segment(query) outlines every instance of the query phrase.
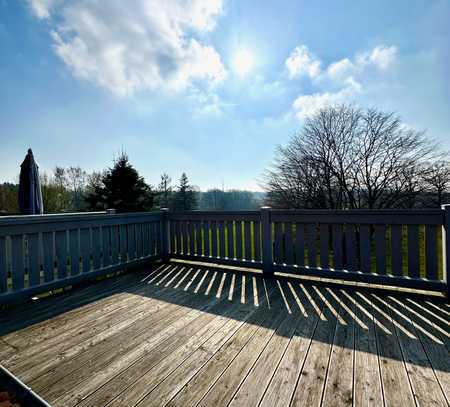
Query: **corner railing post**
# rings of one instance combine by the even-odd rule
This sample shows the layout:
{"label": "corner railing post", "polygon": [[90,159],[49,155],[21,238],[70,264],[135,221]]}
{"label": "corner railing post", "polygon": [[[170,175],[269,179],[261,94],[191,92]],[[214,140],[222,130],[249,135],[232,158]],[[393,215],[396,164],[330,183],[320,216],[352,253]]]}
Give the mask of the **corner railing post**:
{"label": "corner railing post", "polygon": [[263,276],[269,276],[273,275],[273,266],[272,243],[272,232],[270,214],[270,207],[265,206],[261,208],[261,214],[262,236],[262,256]]}
{"label": "corner railing post", "polygon": [[160,237],[161,241],[161,251],[160,255],[163,262],[168,262],[169,258],[169,238],[170,240],[169,231],[169,221],[168,217],[169,213],[169,208],[160,208],[161,218],[161,233]]}
{"label": "corner railing post", "polygon": [[443,252],[443,265],[444,279],[446,283],[447,287],[447,301],[450,302],[450,204],[442,205],[444,212],[444,217],[442,238]]}

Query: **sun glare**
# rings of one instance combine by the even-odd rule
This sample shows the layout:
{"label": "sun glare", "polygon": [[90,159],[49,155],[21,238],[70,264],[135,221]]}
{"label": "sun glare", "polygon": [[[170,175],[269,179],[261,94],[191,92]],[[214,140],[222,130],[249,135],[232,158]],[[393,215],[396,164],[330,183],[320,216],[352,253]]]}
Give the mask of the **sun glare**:
{"label": "sun glare", "polygon": [[254,66],[254,59],[252,54],[246,49],[240,49],[235,55],[233,59],[232,64],[234,71],[240,76],[246,76],[250,72],[251,72]]}

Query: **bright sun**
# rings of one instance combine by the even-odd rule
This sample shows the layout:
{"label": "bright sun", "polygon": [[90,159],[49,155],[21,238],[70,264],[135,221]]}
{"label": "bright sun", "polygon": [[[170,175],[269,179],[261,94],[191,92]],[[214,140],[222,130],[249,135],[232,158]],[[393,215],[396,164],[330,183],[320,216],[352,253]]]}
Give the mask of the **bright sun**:
{"label": "bright sun", "polygon": [[251,72],[254,66],[254,60],[253,56],[247,49],[243,48],[238,51],[235,55],[233,59],[232,64],[234,71],[240,76],[244,76]]}

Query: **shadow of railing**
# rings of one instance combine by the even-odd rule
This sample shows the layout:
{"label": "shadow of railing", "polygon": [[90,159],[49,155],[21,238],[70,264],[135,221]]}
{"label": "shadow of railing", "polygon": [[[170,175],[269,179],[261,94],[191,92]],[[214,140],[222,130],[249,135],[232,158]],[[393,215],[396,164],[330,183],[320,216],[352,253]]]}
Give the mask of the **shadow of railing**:
{"label": "shadow of railing", "polygon": [[[450,372],[448,353],[450,349],[450,308],[446,303],[428,301],[426,298],[410,297],[404,294],[398,295],[332,286],[320,283],[291,278],[264,278],[262,274],[186,264],[175,263],[151,266],[147,269],[106,280],[35,304],[24,305],[2,315],[0,321],[0,336],[65,313],[96,301],[122,293],[153,299],[235,319],[247,319],[250,313],[239,310],[250,309],[257,313],[267,313],[263,318],[251,318],[252,323],[267,327],[271,327],[272,315],[284,312],[296,327],[293,335],[303,335],[331,345],[351,348],[355,351],[373,353],[378,357],[402,360],[406,359],[408,363],[429,367],[445,372]],[[337,328],[346,330],[346,335],[337,335]],[[305,326],[313,326],[311,330],[301,329]],[[127,312],[133,313],[131,306]]]}

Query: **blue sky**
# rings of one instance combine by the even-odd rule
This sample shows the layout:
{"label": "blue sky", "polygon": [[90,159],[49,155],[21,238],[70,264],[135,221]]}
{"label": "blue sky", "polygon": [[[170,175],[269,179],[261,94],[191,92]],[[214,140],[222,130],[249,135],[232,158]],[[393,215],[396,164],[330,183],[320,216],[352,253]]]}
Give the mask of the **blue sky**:
{"label": "blue sky", "polygon": [[111,164],[113,156],[123,149],[127,151],[132,162],[149,183],[156,184],[161,173],[168,172],[175,181],[185,170],[192,182],[203,189],[214,187],[259,189],[258,178],[272,160],[275,146],[286,142],[292,134],[300,130],[304,119],[325,105],[344,102],[396,111],[407,126],[424,130],[450,150],[450,0],[315,1],[207,0],[95,0],[0,0],[0,181],[14,180],[27,148],[31,145],[42,171],[50,171],[56,165],[79,165],[89,171],[103,169]]}

